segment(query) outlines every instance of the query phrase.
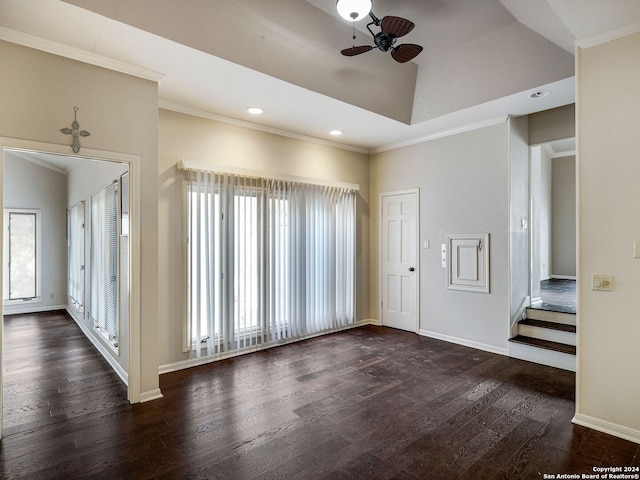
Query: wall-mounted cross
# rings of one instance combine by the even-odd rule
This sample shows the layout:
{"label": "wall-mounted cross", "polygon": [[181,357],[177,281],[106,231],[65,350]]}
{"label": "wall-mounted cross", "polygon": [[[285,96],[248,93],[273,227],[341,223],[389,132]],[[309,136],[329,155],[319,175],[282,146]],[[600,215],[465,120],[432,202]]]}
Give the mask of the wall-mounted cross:
{"label": "wall-mounted cross", "polygon": [[89,131],[81,130],[77,120],[77,115],[78,107],[74,107],[74,120],[71,125],[71,128],[62,128],[60,131],[65,134],[72,135],[73,139],[71,146],[74,153],[78,153],[80,149],[79,136],[85,137],[90,135]]}

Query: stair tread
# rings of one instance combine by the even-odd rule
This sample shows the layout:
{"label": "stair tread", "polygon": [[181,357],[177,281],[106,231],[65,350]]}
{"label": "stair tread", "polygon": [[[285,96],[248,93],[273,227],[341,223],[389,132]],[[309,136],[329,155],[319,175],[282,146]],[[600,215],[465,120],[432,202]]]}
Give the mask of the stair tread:
{"label": "stair tread", "polygon": [[574,355],[576,354],[576,347],[574,346],[552,341],[529,337],[521,335],[518,335],[508,340],[514,342],[529,345],[537,347],[569,354]]}
{"label": "stair tread", "polygon": [[527,306],[528,310],[550,312],[559,313],[563,313],[569,315],[576,315],[576,311],[575,307],[558,305],[543,304],[541,305],[533,305],[528,308]]}
{"label": "stair tread", "polygon": [[520,320],[519,324],[532,326],[537,327],[550,329],[567,332],[576,333],[576,326],[567,324],[554,322],[550,321],[527,318],[528,319]]}

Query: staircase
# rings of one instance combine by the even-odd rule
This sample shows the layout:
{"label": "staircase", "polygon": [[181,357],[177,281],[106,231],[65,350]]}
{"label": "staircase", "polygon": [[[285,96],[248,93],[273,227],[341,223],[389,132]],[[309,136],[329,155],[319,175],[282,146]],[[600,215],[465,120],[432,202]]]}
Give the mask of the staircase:
{"label": "staircase", "polygon": [[517,323],[517,335],[510,338],[509,355],[513,357],[533,362],[556,367],[572,371],[576,371],[576,315],[572,313],[566,313],[530,308],[526,308],[526,318]]}

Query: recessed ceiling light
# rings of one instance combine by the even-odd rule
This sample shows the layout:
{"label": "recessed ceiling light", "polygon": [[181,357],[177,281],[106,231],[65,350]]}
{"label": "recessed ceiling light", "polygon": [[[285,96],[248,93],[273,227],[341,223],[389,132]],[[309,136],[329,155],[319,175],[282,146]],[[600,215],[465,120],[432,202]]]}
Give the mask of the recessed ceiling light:
{"label": "recessed ceiling light", "polygon": [[247,109],[248,113],[255,115],[258,115],[263,113],[264,111],[264,109],[260,107],[250,107],[248,108]]}
{"label": "recessed ceiling light", "polygon": [[338,136],[343,134],[343,131],[339,130],[332,130],[328,133],[333,136]]}
{"label": "recessed ceiling light", "polygon": [[540,90],[542,91],[537,91],[529,95],[529,98],[534,99],[541,98],[546,96],[550,94],[550,92],[546,90]]}

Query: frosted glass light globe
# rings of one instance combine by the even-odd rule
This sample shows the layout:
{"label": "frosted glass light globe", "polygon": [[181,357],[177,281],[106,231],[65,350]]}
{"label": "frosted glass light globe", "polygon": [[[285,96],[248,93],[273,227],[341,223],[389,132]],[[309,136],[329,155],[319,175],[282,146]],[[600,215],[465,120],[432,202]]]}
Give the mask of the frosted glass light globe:
{"label": "frosted glass light globe", "polygon": [[341,17],[349,21],[357,21],[368,15],[371,10],[372,4],[371,0],[337,0],[337,10]]}

